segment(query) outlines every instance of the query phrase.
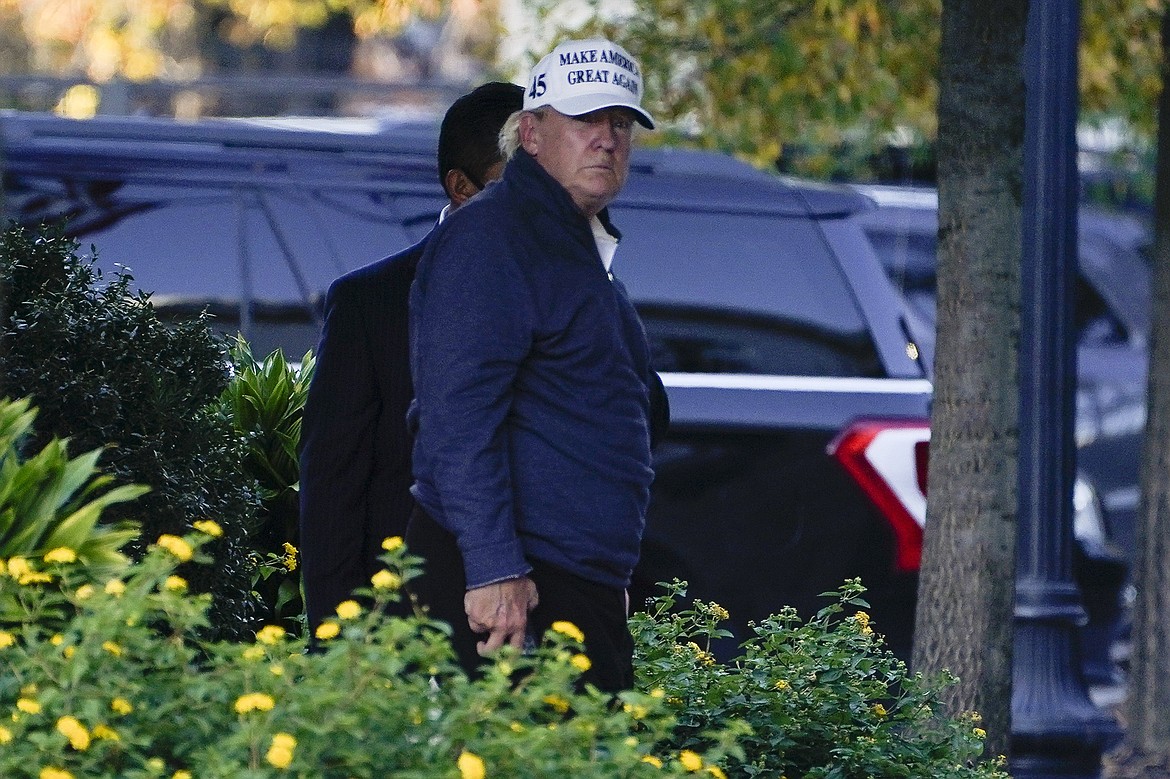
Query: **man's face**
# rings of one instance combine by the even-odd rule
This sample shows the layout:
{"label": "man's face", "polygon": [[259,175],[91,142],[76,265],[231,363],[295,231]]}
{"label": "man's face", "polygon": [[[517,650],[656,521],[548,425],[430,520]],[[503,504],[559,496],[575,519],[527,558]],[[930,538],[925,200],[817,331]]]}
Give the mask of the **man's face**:
{"label": "man's face", "polygon": [[566,189],[579,209],[587,216],[592,217],[610,203],[624,184],[628,174],[634,119],[633,112],[616,106],[573,117],[546,107],[539,115],[527,114],[522,117],[521,140],[526,151]]}

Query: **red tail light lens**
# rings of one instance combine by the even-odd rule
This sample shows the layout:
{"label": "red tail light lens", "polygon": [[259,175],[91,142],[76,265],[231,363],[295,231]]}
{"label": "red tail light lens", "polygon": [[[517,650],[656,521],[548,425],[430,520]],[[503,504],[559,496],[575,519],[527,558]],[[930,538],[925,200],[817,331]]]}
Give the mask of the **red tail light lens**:
{"label": "red tail light lens", "polygon": [[828,446],[828,453],[839,461],[890,524],[895,540],[894,568],[904,573],[918,570],[921,560],[923,532],[926,514],[926,488],[930,430],[927,420],[869,420],[854,423],[835,438]]}

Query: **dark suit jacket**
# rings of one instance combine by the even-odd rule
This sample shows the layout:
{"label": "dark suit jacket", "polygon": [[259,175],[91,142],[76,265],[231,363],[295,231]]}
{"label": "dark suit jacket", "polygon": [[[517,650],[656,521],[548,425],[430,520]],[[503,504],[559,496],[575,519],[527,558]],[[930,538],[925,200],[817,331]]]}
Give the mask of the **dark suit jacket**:
{"label": "dark suit jacket", "polygon": [[358,587],[370,586],[370,577],[380,569],[381,542],[389,536],[404,536],[413,505],[410,445],[404,418],[413,395],[408,356],[408,296],[425,240],[400,253],[358,269],[335,280],[326,296],[324,328],[316,355],[317,363],[305,407],[301,433],[300,534],[303,579],[309,624],[312,630]]}

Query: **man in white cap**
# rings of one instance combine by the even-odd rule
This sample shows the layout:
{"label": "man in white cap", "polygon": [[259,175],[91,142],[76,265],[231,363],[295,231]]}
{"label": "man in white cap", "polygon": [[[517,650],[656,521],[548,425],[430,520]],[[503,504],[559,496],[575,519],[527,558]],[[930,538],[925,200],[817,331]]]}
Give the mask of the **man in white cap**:
{"label": "man in white cap", "polygon": [[411,354],[416,397],[412,410],[416,510],[407,533],[408,546],[428,562],[413,591],[435,616],[451,622],[456,650],[468,671],[506,643],[519,648],[540,638],[555,621],[572,622],[582,633],[591,663],[584,679],[609,692],[632,687],[632,639],[628,630],[625,590],[637,560],[652,477],[649,432],[649,352],[642,324],[611,265],[620,235],[605,210],[626,181],[635,122],[651,129],[654,121],[641,106],[643,83],[639,65],[621,46],[598,39],[561,43],[532,69],[522,110],[508,120],[500,137],[508,162],[501,180],[456,212],[432,233],[411,291]]}

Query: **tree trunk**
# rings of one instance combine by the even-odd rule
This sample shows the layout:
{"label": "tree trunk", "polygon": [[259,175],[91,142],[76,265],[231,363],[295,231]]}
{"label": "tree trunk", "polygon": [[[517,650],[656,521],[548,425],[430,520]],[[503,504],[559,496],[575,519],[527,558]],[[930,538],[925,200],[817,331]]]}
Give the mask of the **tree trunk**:
{"label": "tree trunk", "polygon": [[1170,652],[1170,91],[1167,80],[1170,49],[1170,10],[1162,17],[1163,85],[1158,107],[1158,137],[1154,210],[1155,240],[1153,260],[1151,342],[1147,400],[1148,408],[1141,476],[1141,499],[1134,577],[1137,593],[1134,609],[1131,666],[1126,709],[1127,728],[1124,741],[1107,763],[1107,775],[1117,777],[1170,776],[1170,668],[1166,665]]}
{"label": "tree trunk", "polygon": [[1014,585],[1018,499],[1018,372],[1022,173],[1025,98],[1023,66],[1027,0],[943,0],[938,116],[939,224],[938,277],[938,335],[929,473],[929,512],[919,590],[913,658],[914,669],[929,674],[947,670],[961,679],[944,697],[951,714],[975,710],[984,718],[988,755],[1008,754],[1010,731]]}

